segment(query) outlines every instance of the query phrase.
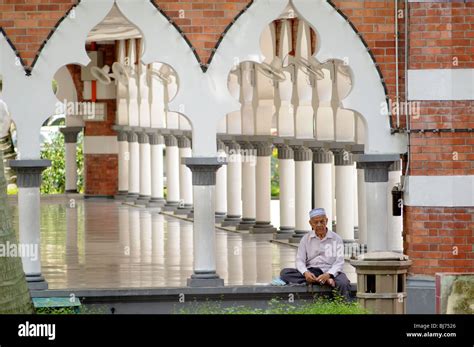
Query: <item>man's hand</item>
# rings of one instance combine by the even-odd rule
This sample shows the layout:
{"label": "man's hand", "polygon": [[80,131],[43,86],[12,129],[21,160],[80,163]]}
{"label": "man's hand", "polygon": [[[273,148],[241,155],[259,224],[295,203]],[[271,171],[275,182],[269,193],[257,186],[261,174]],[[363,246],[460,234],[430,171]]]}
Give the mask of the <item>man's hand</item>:
{"label": "man's hand", "polygon": [[329,273],[325,273],[321,275],[316,278],[317,283],[324,284],[330,279],[330,275]]}
{"label": "man's hand", "polygon": [[317,283],[317,279],[315,275],[309,271],[305,271],[307,272],[304,272],[304,277],[305,275],[306,282],[311,283]]}

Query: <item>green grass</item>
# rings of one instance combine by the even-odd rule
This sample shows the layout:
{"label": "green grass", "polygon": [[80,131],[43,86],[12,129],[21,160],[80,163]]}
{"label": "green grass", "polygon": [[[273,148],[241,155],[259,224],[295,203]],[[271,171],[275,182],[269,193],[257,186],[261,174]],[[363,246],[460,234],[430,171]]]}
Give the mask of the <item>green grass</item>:
{"label": "green grass", "polygon": [[36,314],[49,315],[64,315],[87,314],[106,314],[111,313],[104,307],[97,307],[91,308],[84,306],[82,306],[77,309],[73,307],[60,307],[56,308],[52,307],[43,307],[35,309]]}
{"label": "green grass", "polygon": [[306,314],[312,315],[319,314],[370,314],[367,310],[359,306],[357,302],[348,303],[338,296],[333,299],[319,298],[310,303],[297,305],[273,299],[268,303],[268,308],[264,309],[255,308],[244,306],[222,307],[220,303],[210,302],[201,304],[197,304],[193,307],[179,310],[177,313],[182,314],[224,314],[249,315],[260,314],[264,315],[289,314],[301,315]]}

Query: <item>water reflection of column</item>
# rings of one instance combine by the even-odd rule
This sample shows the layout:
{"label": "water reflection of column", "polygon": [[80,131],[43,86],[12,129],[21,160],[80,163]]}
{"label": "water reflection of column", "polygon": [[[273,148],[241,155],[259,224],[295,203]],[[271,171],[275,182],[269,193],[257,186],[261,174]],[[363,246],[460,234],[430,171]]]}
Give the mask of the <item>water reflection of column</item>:
{"label": "water reflection of column", "polygon": [[140,272],[135,269],[138,265],[141,259],[140,254],[141,251],[140,246],[140,215],[139,210],[134,208],[130,208],[129,212],[130,238],[130,264],[131,262],[130,280],[132,284],[137,285],[140,283]]}
{"label": "water reflection of column", "polygon": [[185,285],[187,279],[192,275],[193,271],[193,224],[188,222],[183,222],[180,226],[180,246],[181,262],[180,273],[180,281],[181,285]]}
{"label": "water reflection of column", "polygon": [[165,249],[164,244],[164,215],[157,213],[152,213],[152,263],[154,264],[153,268],[154,268],[152,275],[152,286],[165,286],[164,275],[164,263]]}
{"label": "water reflection of column", "polygon": [[152,231],[151,212],[144,210],[140,210],[140,238],[141,260],[141,282],[140,280],[141,287],[151,287],[151,279],[150,266],[145,265],[151,263],[151,254],[152,246],[151,237]]}
{"label": "water reflection of column", "polygon": [[68,288],[77,288],[77,283],[73,282],[75,276],[72,277],[68,267],[72,265],[72,268],[77,268],[77,264],[79,263],[78,252],[78,215],[77,206],[71,205],[66,207],[66,261],[65,261],[67,270],[66,273],[67,281],[66,281]]}
{"label": "water reflection of column", "polygon": [[233,234],[229,233],[227,242],[228,252],[228,270],[227,285],[243,285],[243,265],[242,242],[242,236],[237,234]]}
{"label": "water reflection of column", "polygon": [[226,282],[228,281],[228,261],[227,257],[228,243],[227,237],[228,233],[220,230],[216,230],[216,267],[217,271],[222,279]]}
{"label": "water reflection of column", "polygon": [[165,255],[166,283],[167,286],[179,286],[183,285],[180,281],[180,264],[181,260],[180,243],[180,224],[179,220],[168,219],[166,225],[167,229],[166,238],[165,248],[166,252]]}
{"label": "water reflection of column", "polygon": [[257,260],[256,267],[257,276],[256,280],[256,284],[268,284],[272,279],[272,244],[268,241],[268,237],[263,236],[261,237],[257,236],[256,245]]}
{"label": "water reflection of column", "polygon": [[254,285],[257,280],[257,271],[256,267],[257,257],[256,242],[253,237],[249,237],[243,236],[242,256],[243,262],[243,285]]}
{"label": "water reflection of column", "polygon": [[118,256],[124,260],[120,263],[123,264],[124,269],[121,271],[119,271],[119,282],[122,283],[128,279],[131,273],[129,264],[131,260],[130,257],[130,224],[129,211],[130,207],[125,205],[120,205],[118,208],[118,217],[119,239],[119,245]]}
{"label": "water reflection of column", "polygon": [[279,251],[278,250],[279,256],[279,267],[280,269],[287,268],[295,268],[295,261],[296,253],[297,249],[293,247],[279,246],[278,245]]}

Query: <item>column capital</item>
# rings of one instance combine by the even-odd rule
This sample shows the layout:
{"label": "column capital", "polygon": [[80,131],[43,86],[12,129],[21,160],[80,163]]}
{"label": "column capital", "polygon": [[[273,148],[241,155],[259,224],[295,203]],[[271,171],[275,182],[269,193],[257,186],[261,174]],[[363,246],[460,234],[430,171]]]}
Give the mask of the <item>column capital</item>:
{"label": "column capital", "polygon": [[289,146],[284,144],[279,144],[276,146],[278,150],[278,159],[294,159],[295,157],[293,149]]}
{"label": "column capital", "polygon": [[129,131],[128,132],[128,142],[132,143],[137,142],[138,142],[138,135],[135,131],[131,130]]}
{"label": "column capital", "polygon": [[63,133],[65,141],[65,143],[76,143],[77,141],[77,136],[83,129],[83,127],[62,127],[58,129],[61,131],[59,132]]}
{"label": "column capital", "polygon": [[8,164],[12,170],[14,170],[17,175],[17,181],[18,187],[25,188],[29,188],[34,187],[39,188],[41,185],[41,173],[47,168],[51,166],[51,160],[10,160]]}
{"label": "column capital", "polygon": [[164,137],[160,134],[158,132],[154,132],[149,134],[150,144],[153,145],[157,145],[164,144]]}
{"label": "column capital", "polygon": [[193,157],[189,158],[182,158],[182,163],[188,167],[192,172],[192,180],[194,186],[209,186],[216,185],[216,172],[221,166],[226,164],[225,158],[221,157]]}
{"label": "column capital", "polygon": [[233,140],[223,140],[224,144],[228,147],[229,150],[235,151],[239,151],[240,149],[240,145],[237,141]]}
{"label": "column capital", "polygon": [[272,154],[273,147],[273,143],[268,141],[252,141],[253,146],[257,149],[257,156],[262,157],[271,156]]}
{"label": "column capital", "polygon": [[184,136],[179,136],[178,139],[178,147],[181,148],[191,148],[191,141],[188,137]]}
{"label": "column capital", "polygon": [[178,146],[178,142],[176,137],[175,136],[170,134],[165,134],[167,135],[164,135],[165,140],[165,144],[167,147],[174,146],[174,147]]}
{"label": "column capital", "polygon": [[308,147],[297,145],[299,146],[292,146],[294,153],[294,157],[295,161],[311,161],[312,159],[312,152]]}
{"label": "column capital", "polygon": [[118,131],[117,132],[117,136],[118,142],[124,142],[128,141],[128,133],[126,131],[120,130]]}
{"label": "column capital", "polygon": [[344,149],[336,149],[332,150],[334,154],[335,164],[337,166],[349,166],[354,164],[354,157],[352,153]]}
{"label": "column capital", "polygon": [[251,150],[256,148],[253,145],[250,141],[238,141],[239,144],[242,150]]}
{"label": "column capital", "polygon": [[361,155],[357,155],[356,159],[359,164],[359,168],[364,169],[365,182],[388,182],[388,175],[389,167],[396,161],[400,161],[400,155],[396,154],[378,155],[370,155],[365,154]]}
{"label": "column capital", "polygon": [[147,133],[145,132],[139,132],[138,135],[138,140],[139,144],[148,144],[149,142],[149,137]]}
{"label": "column capital", "polygon": [[318,164],[323,164],[332,163],[332,158],[333,156],[331,151],[327,149],[323,148],[318,148],[314,147],[316,148],[311,148],[313,152],[313,163]]}

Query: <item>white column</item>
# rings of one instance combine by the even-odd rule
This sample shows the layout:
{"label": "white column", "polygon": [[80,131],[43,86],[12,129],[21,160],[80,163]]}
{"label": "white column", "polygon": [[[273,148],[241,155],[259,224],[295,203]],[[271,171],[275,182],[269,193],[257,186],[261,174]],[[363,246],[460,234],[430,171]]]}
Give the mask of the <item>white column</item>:
{"label": "white column", "polygon": [[159,207],[163,206],[165,202],[164,197],[164,177],[163,179],[164,169],[163,155],[164,147],[164,140],[163,136],[155,132],[150,135],[151,161],[151,197],[150,201],[147,206],[150,207]]}
{"label": "white column", "polygon": [[193,173],[194,220],[194,272],[187,282],[188,286],[197,287],[207,287],[224,286],[224,281],[218,275],[216,271],[216,240],[214,222],[215,224],[215,195],[216,173],[219,168],[222,164],[218,158],[187,158],[186,163]]}
{"label": "white column", "polygon": [[227,215],[221,226],[234,226],[239,224],[241,220],[242,210],[242,171],[240,146],[236,141],[231,141],[226,144],[228,148],[227,180]]}
{"label": "white column", "polygon": [[357,162],[357,168],[358,190],[358,212],[359,216],[358,220],[359,222],[359,238],[358,242],[362,245],[367,245],[367,200],[366,187],[364,175],[364,170],[361,165]]}
{"label": "white column", "polygon": [[80,131],[82,131],[82,127],[66,127],[59,130],[64,134],[65,144],[65,176],[66,182],[65,189],[66,193],[77,193],[77,136]]}
{"label": "white column", "polygon": [[134,201],[138,198],[140,190],[139,182],[140,180],[140,153],[138,141],[138,136],[135,131],[131,131],[128,133],[129,151],[129,188],[127,197],[127,201]]}
{"label": "white column", "polygon": [[336,183],[336,214],[337,218],[336,231],[338,235],[342,237],[344,241],[350,242],[354,242],[354,196],[353,157],[351,153],[344,150],[335,151]]}
{"label": "white column", "polygon": [[278,146],[279,172],[280,202],[280,227],[275,235],[275,239],[289,239],[293,234],[295,230],[295,166],[294,153],[292,148],[286,145]]}
{"label": "white column", "polygon": [[393,216],[392,207],[392,191],[393,187],[400,184],[401,170],[401,161],[399,160],[391,164],[388,171],[389,177],[387,193],[388,199],[387,209],[388,213],[388,250],[399,252],[403,252],[403,238],[402,234],[403,226],[403,220],[402,216]]}
{"label": "white column", "polygon": [[128,136],[125,131],[118,131],[118,145],[119,149],[118,158],[118,196],[116,197],[126,196],[129,189],[129,149]]}
{"label": "white column", "polygon": [[[216,222],[222,222],[226,215],[227,211],[227,165],[222,165],[218,170],[216,174],[216,196],[215,209],[216,207],[215,216]],[[218,154],[218,158],[225,162],[227,157],[225,144],[219,140],[217,142]]]}
{"label": "white column", "polygon": [[313,151],[314,175],[314,208],[324,208],[328,219],[328,228],[332,229],[333,211],[333,203],[334,199],[332,185],[333,187],[333,177],[332,173],[333,161],[333,156],[331,151],[320,148],[315,148]]}
{"label": "white column", "polygon": [[151,152],[148,133],[143,132],[139,132],[139,146],[140,166],[139,197],[136,202],[136,204],[141,205],[146,205],[149,201],[151,197]]}
{"label": "white column", "polygon": [[272,143],[268,142],[256,142],[255,145],[257,149],[256,183],[256,224],[250,228],[250,233],[273,233],[277,231],[271,224],[271,215],[270,211],[271,205],[271,167]]}
{"label": "white column", "polygon": [[304,235],[311,230],[309,223],[309,213],[312,207],[312,151],[306,147],[302,146],[294,146],[295,166],[295,232],[289,242],[295,243],[299,243]]}
{"label": "white column", "polygon": [[[19,237],[20,244],[28,248],[30,253],[22,256],[23,269],[25,273],[29,288],[38,290],[47,289],[48,285],[42,275],[41,270],[41,260],[40,205],[40,196],[41,174],[44,169],[51,165],[50,160],[14,160],[9,162],[10,167],[14,170],[17,176],[18,194]],[[3,170],[3,161],[0,165],[0,169]]]}
{"label": "white column", "polygon": [[395,160],[400,160],[399,155],[360,155],[358,159],[361,167],[364,167],[364,172],[367,201],[367,252],[380,251],[385,251],[389,250],[389,230],[392,231],[389,226],[388,207],[387,209],[389,199],[388,195],[389,177],[388,171],[389,167]]}
{"label": "white column", "polygon": [[177,209],[179,204],[180,195],[179,184],[179,152],[177,140],[175,136],[171,135],[165,135],[166,153],[166,167],[167,189],[166,205],[163,208],[163,210],[168,211],[173,211]]}
{"label": "white column", "polygon": [[192,185],[192,174],[190,170],[183,162],[182,158],[188,158],[192,157],[191,142],[189,138],[185,136],[178,137],[178,143],[180,159],[180,178],[179,182],[180,186],[180,201],[181,205],[179,207],[175,212],[177,214],[186,214],[190,213],[193,206]]}
{"label": "white column", "polygon": [[242,208],[243,212],[242,217],[242,222],[237,226],[237,230],[248,230],[255,224],[256,220],[256,150],[250,142],[242,142],[241,145],[242,173]]}

